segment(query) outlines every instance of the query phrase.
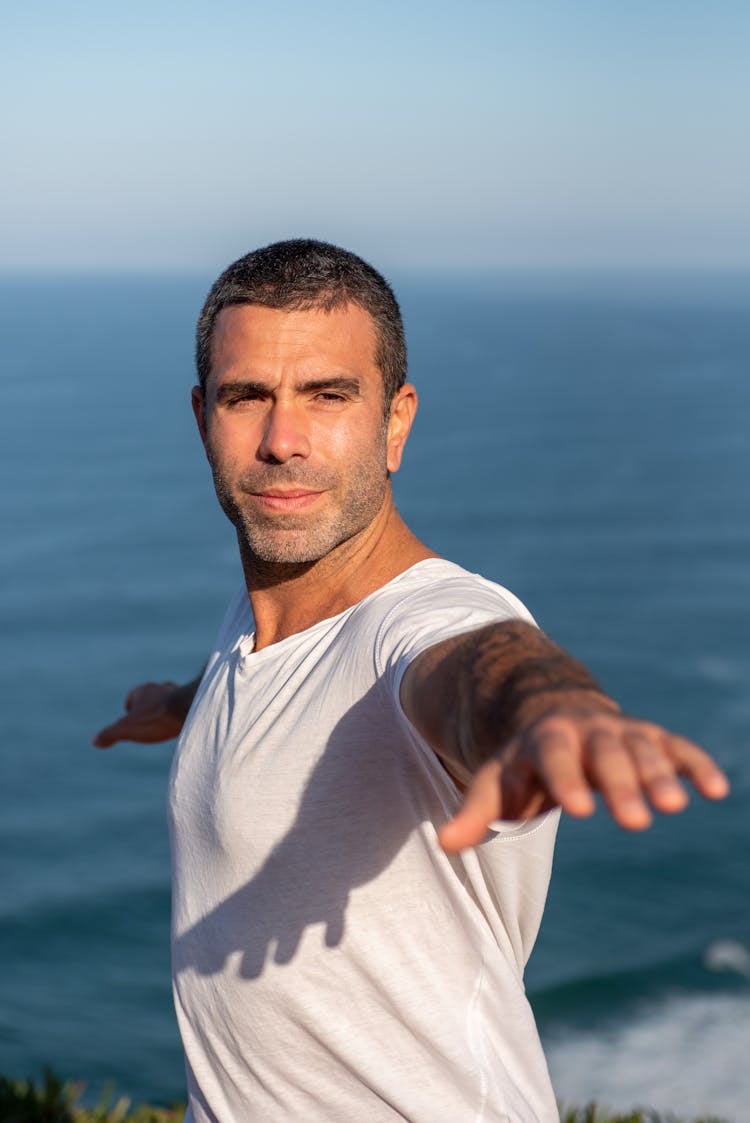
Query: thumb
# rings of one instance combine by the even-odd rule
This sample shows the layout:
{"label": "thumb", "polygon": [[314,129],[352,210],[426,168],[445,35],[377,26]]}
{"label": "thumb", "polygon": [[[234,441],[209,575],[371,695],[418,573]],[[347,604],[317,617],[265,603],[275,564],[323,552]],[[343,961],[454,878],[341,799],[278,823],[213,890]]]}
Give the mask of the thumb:
{"label": "thumb", "polygon": [[113,745],[119,741],[127,738],[127,731],[123,727],[129,723],[129,717],[124,717],[98,731],[92,739],[93,746],[99,748],[107,748]]}
{"label": "thumb", "polygon": [[483,766],[474,778],[456,815],[438,831],[438,838],[441,846],[447,853],[453,853],[478,844],[483,840],[491,823],[502,816],[502,794],[501,785],[502,765],[498,760],[492,760]]}

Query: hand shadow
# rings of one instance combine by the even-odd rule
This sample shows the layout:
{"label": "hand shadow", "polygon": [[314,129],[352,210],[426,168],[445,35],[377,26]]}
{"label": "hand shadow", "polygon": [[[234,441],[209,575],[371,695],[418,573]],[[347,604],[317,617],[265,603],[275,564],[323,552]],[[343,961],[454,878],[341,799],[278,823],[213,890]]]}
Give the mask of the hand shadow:
{"label": "hand shadow", "polygon": [[272,948],[275,964],[288,964],[295,956],[306,927],[324,923],[326,947],[338,947],[344,937],[350,893],[369,883],[388,868],[410,834],[435,810],[435,795],[417,745],[409,749],[395,712],[392,721],[384,721],[384,708],[395,706],[385,683],[379,682],[340,719],[310,777],[293,824],[252,879],[176,939],[173,952],[178,971],[192,967],[204,976],[220,972],[231,953],[242,952],[240,976],[259,978]]}

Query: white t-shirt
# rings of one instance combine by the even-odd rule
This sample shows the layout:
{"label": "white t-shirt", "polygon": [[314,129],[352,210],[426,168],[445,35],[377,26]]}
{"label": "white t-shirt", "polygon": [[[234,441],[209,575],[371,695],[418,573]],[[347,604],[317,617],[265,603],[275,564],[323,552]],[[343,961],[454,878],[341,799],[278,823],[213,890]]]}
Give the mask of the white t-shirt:
{"label": "white t-shirt", "polygon": [[521,975],[542,919],[558,816],[555,812],[524,824],[505,823],[474,850],[448,857],[437,844],[436,829],[456,810],[461,796],[435,754],[407,720],[399,703],[399,686],[406,666],[429,645],[494,620],[531,616],[511,593],[448,562],[432,559],[420,562],[350,609],[255,653],[250,603],[244,590],[231,605],[178,745],[170,781],[170,821],[173,861],[173,972],[175,1003],[186,1056],[190,1119],[197,1123],[553,1123],[559,1117]]}

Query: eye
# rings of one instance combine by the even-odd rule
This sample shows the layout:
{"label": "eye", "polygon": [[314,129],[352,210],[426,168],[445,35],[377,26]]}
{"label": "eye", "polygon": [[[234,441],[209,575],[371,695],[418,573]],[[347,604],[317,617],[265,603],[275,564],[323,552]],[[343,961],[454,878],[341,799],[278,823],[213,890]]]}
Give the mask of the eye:
{"label": "eye", "polygon": [[322,409],[333,410],[342,407],[349,401],[349,397],[343,392],[332,390],[320,390],[315,393],[312,399],[315,406]]}
{"label": "eye", "polygon": [[228,399],[228,406],[233,407],[241,406],[244,404],[254,404],[263,400],[263,396],[259,391],[247,390],[237,394]]}

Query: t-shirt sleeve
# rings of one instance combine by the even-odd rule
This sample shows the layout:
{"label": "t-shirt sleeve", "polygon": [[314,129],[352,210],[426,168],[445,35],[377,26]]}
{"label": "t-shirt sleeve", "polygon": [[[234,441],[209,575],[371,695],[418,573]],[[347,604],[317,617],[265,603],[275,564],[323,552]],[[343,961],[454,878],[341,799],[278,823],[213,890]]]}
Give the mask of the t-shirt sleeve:
{"label": "t-shirt sleeve", "polygon": [[533,617],[519,599],[506,589],[475,574],[462,573],[455,576],[443,577],[409,594],[391,607],[381,623],[376,642],[376,665],[398,702],[401,682],[406,669],[415,658],[437,643],[496,621],[519,619],[535,624]]}
{"label": "t-shirt sleeve", "polygon": [[[459,575],[439,578],[430,584],[409,594],[393,605],[383,618],[376,641],[376,667],[390,689],[395,705],[413,740],[443,778],[447,775],[437,761],[434,751],[411,724],[400,703],[400,687],[405,670],[414,659],[434,644],[494,622],[519,619],[536,626],[536,621],[522,602],[510,591],[477,575],[462,571]],[[499,821],[491,823],[491,832],[516,839],[531,833],[547,816],[543,815],[527,821]]]}

